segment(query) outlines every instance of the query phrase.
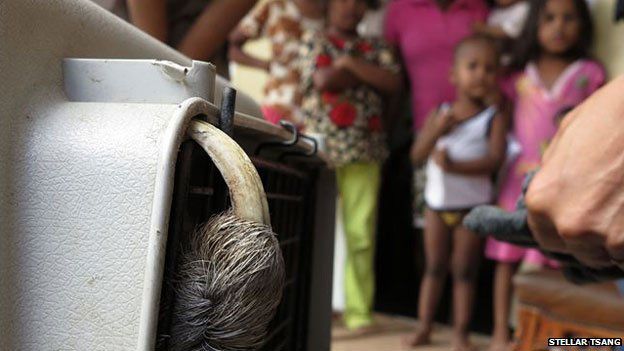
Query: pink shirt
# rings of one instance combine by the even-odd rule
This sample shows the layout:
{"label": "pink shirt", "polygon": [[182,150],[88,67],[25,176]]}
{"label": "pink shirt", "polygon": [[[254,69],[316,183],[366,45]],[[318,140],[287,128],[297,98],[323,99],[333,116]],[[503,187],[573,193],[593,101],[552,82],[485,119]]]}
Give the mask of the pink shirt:
{"label": "pink shirt", "polygon": [[506,92],[514,102],[513,129],[513,134],[522,148],[521,154],[511,167],[504,181],[499,198],[499,205],[508,210],[513,210],[521,191],[521,185],[525,174],[539,166],[542,154],[557,130],[557,115],[561,110],[574,107],[579,104],[600,87],[605,82],[605,73],[603,67],[594,61],[586,60],[578,60],[568,66],[565,70],[557,79],[551,88],[547,89],[543,84],[537,68],[533,63],[529,63],[523,72],[510,78],[505,87]]}
{"label": "pink shirt", "polygon": [[444,102],[454,100],[455,90],[449,82],[449,74],[452,62],[454,48],[459,41],[471,33],[473,23],[486,20],[487,9],[482,0],[456,0],[445,12],[440,9],[434,0],[393,0],[388,6],[385,22],[385,37],[391,44],[396,45],[399,49],[410,80],[411,98],[414,127],[417,131],[422,127],[429,112]]}
{"label": "pink shirt", "polygon": [[[535,65],[530,62],[524,71],[511,77],[504,85],[504,90],[515,103],[513,119],[514,126],[513,133],[522,147],[521,153],[509,169],[503,181],[498,204],[506,210],[511,211],[515,209],[515,205],[521,192],[521,186],[525,173],[539,166],[543,151],[557,130],[557,115],[563,109],[576,106],[589,96],[604,83],[605,76],[603,68],[597,62],[586,60],[580,60],[568,66],[549,90],[545,87]],[[547,264],[553,267],[554,261],[545,258],[535,250],[528,250],[506,243],[497,241],[491,238],[487,241],[485,253],[488,258],[503,262],[518,262],[523,259],[534,264]]]}

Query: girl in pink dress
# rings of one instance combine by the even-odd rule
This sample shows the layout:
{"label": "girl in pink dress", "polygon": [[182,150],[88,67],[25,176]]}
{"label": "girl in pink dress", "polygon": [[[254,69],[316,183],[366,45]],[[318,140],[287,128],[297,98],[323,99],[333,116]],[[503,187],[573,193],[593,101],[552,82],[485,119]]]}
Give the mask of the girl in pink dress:
{"label": "girl in pink dress", "polygon": [[[504,89],[514,103],[513,134],[523,148],[521,154],[510,167],[502,186],[498,201],[500,207],[512,211],[521,192],[521,184],[525,174],[539,166],[542,153],[557,129],[557,116],[561,110],[578,105],[604,83],[605,76],[602,65],[589,59],[588,53],[592,42],[593,28],[586,0],[533,0],[525,27],[517,45],[513,66],[518,72],[511,76]],[[486,257],[497,261],[494,288],[494,329],[490,351],[507,349],[510,338],[508,329],[509,305],[511,290],[511,279],[520,261],[525,260],[533,264],[544,265],[553,264],[534,250],[528,250],[488,238],[486,246]]]}

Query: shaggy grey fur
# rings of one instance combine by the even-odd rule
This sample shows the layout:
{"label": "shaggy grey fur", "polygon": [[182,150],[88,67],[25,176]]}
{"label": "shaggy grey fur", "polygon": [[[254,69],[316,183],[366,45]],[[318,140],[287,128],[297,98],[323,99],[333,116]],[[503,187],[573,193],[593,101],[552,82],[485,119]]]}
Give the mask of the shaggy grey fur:
{"label": "shaggy grey fur", "polygon": [[280,302],[285,278],[284,262],[277,239],[269,226],[241,219],[229,212],[214,217],[196,231],[195,239],[178,265],[178,276],[175,286],[176,302],[173,311],[171,334],[169,345],[170,350],[199,351],[242,351],[258,349],[264,341],[268,325],[272,319]]}

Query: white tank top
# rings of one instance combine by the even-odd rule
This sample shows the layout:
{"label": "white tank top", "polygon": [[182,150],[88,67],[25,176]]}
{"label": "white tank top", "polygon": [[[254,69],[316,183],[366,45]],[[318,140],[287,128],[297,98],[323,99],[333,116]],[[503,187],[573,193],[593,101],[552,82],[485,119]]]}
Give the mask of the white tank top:
{"label": "white tank top", "polygon": [[[458,210],[469,209],[478,205],[490,203],[493,199],[493,187],[491,175],[468,175],[444,172],[433,160],[429,159],[426,168],[427,179],[425,189],[425,201],[431,209],[440,211],[447,210]],[[434,149],[446,149],[450,159],[457,162],[469,161],[481,158],[487,155],[488,149],[488,134],[492,119],[496,114],[496,107],[489,107],[478,114],[456,126],[451,132],[438,139]],[[442,105],[441,109],[448,108],[449,105]]]}

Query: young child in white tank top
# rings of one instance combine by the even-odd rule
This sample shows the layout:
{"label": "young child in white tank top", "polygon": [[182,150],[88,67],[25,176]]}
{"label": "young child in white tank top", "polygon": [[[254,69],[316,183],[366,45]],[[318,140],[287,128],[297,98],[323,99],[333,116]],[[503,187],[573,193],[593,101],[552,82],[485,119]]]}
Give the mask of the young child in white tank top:
{"label": "young child in white tank top", "polygon": [[489,203],[493,200],[493,176],[504,161],[506,148],[506,123],[492,103],[498,91],[497,81],[500,60],[496,44],[488,37],[476,35],[464,39],[456,48],[450,81],[456,86],[456,100],[443,105],[430,114],[411,151],[412,162],[417,165],[427,162],[427,177],[425,189],[426,202],[424,239],[426,262],[425,274],[421,283],[419,305],[419,327],[405,342],[412,347],[429,343],[433,320],[450,262],[454,282],[453,317],[454,324],[453,349],[459,351],[473,350],[469,340],[468,326],[471,319],[471,310],[482,247],[481,239],[461,225],[462,217],[474,206]]}

